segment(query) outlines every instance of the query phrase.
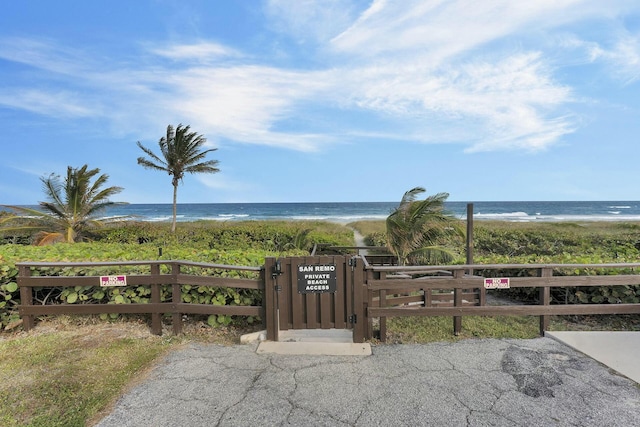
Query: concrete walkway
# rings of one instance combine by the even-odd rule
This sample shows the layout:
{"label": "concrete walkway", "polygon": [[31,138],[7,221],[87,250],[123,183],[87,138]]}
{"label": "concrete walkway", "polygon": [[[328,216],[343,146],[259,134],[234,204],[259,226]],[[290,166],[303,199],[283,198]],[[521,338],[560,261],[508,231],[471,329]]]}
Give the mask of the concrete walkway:
{"label": "concrete walkway", "polygon": [[227,346],[194,344],[171,354],[151,372],[148,378],[120,399],[111,413],[99,423],[99,427],[146,426],[520,426],[640,426],[640,389],[637,384],[582,353],[552,338],[546,337],[531,340],[485,339],[418,345],[373,345],[371,356],[324,356],[257,353],[257,344]]}
{"label": "concrete walkway", "polygon": [[579,351],[640,384],[640,332],[626,331],[581,331],[577,332],[558,331],[554,332],[546,332],[545,336],[552,338],[567,345],[572,348]]}

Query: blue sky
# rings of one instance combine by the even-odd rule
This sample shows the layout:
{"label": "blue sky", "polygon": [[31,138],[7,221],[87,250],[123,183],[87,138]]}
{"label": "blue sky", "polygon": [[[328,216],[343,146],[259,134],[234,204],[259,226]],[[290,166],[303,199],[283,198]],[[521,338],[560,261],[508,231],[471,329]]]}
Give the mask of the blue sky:
{"label": "blue sky", "polygon": [[154,151],[168,124],[188,124],[218,150],[209,157],[220,161],[220,174],[187,176],[178,191],[179,203],[262,202],[398,201],[409,188],[424,186],[429,194],[448,191],[450,201],[535,200],[640,200],[640,3],[636,0],[480,0],[280,0],[266,1],[112,0],[108,1],[26,0],[3,2],[0,18],[0,204],[35,204],[44,198],[40,177],[88,164],[109,175],[108,184],[125,188],[114,200],[135,203],[171,203],[172,190],[170,176],[137,166],[138,140]]}

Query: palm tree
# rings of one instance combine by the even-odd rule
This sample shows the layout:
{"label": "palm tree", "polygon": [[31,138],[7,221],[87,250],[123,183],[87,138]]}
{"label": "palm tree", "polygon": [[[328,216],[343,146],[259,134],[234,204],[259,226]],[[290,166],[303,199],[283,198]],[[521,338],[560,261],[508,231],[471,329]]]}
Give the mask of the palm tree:
{"label": "palm tree", "polygon": [[215,147],[201,152],[200,148],[207,142],[204,137],[194,132],[190,132],[190,127],[179,124],[175,131],[172,125],[168,125],[166,135],[159,140],[159,145],[161,153],[161,157],[144,147],[138,140],[137,144],[152,160],[140,156],[136,161],[143,167],[167,172],[172,177],[173,193],[173,217],[171,231],[175,234],[177,211],[177,188],[185,173],[218,173],[217,160],[210,160],[201,162],[209,152],[216,151]]}
{"label": "palm tree", "polygon": [[39,245],[60,242],[72,243],[86,239],[87,233],[91,228],[100,227],[106,222],[123,219],[120,217],[114,217],[107,219],[100,219],[96,216],[106,208],[113,205],[122,203],[108,201],[110,197],[122,191],[121,187],[114,186],[103,188],[109,178],[105,173],[99,176],[92,182],[93,178],[100,173],[100,168],[90,169],[85,165],[79,168],[68,167],[66,176],[63,183],[59,175],[54,174],[41,178],[48,201],[39,203],[41,210],[15,206],[6,206],[24,215],[14,215],[3,219],[3,223],[13,224],[18,222],[18,225],[5,228],[5,230],[41,230],[36,236],[35,243]]}
{"label": "palm tree", "polygon": [[428,197],[424,200],[417,201],[415,197],[426,190],[421,187],[416,187],[406,192],[397,208],[386,218],[386,228],[387,244],[392,252],[398,259],[398,264],[403,265],[420,261],[437,263],[449,261],[454,258],[454,253],[443,245],[452,237],[462,237],[464,233],[458,221],[444,210],[444,203],[448,197],[448,193],[440,193]]}

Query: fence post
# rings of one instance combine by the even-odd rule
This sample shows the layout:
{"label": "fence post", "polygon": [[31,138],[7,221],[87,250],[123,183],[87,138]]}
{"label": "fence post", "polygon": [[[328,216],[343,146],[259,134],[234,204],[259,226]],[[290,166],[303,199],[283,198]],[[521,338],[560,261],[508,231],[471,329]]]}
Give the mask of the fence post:
{"label": "fence post", "polygon": [[[460,288],[454,288],[454,307],[462,307],[462,294],[463,290]],[[462,326],[462,316],[454,316],[453,319],[454,335],[457,336],[460,334]],[[455,280],[462,280],[464,274],[464,270],[454,270],[453,275]]]}
{"label": "fence post", "polygon": [[[21,286],[22,278],[27,278],[31,276],[31,271],[29,266],[21,265],[19,268],[19,273],[17,282],[20,289],[21,306],[29,306],[33,305],[32,287],[28,286]],[[34,315],[22,315],[23,327],[26,332],[27,331],[34,327]]]}
{"label": "fence post", "polygon": [[[545,286],[540,288],[539,299],[539,305],[550,306],[550,286]],[[539,332],[542,337],[549,326],[549,316],[541,315],[539,318]],[[540,277],[553,277],[553,268],[541,268],[539,272]]]}
{"label": "fence post", "polygon": [[[380,325],[380,342],[386,342],[387,334],[387,326],[386,317],[381,317],[379,327]],[[387,306],[386,296],[387,298],[387,291],[382,288],[379,292],[379,308],[383,308]]]}
{"label": "fence post", "polygon": [[[152,334],[157,335],[162,335],[162,330],[161,313],[151,313],[151,330]],[[160,283],[152,281],[151,285],[151,304],[161,304],[160,287]],[[159,276],[160,272],[160,264],[151,264],[151,268],[150,272],[152,276]]]}
{"label": "fence post", "polygon": [[277,278],[277,274],[274,269],[276,259],[272,257],[265,258],[264,273],[264,288],[265,310],[265,315],[266,339],[272,341],[278,341],[279,323],[279,315],[278,311],[276,282]]}
{"label": "fence post", "polygon": [[368,321],[364,307],[364,302],[367,290],[364,278],[364,264],[359,256],[353,258],[353,276],[352,280],[353,292],[353,311],[355,323],[353,325],[353,343],[362,343],[365,339],[365,325]]}
{"label": "fence post", "polygon": [[[364,308],[366,315],[365,334],[365,338],[369,339],[373,338],[373,319],[368,313],[368,308],[374,306],[373,301],[373,297],[374,291],[370,290],[367,285],[366,292],[366,298],[364,302]],[[375,280],[376,276],[376,272],[370,270],[366,272],[366,278],[368,284],[368,280]]]}
{"label": "fence post", "polygon": [[178,276],[180,273],[180,264],[176,262],[171,263],[172,271],[172,306],[173,304],[172,317],[173,332],[176,336],[182,332],[182,321],[181,314],[178,312],[177,305],[182,302],[181,293],[181,286],[178,282]]}

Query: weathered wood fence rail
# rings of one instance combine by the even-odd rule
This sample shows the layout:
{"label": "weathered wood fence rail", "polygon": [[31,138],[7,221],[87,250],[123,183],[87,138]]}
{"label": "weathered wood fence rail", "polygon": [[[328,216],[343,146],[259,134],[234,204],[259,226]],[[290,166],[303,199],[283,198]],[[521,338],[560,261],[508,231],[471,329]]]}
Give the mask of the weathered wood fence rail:
{"label": "weathered wood fence rail", "polygon": [[[345,311],[339,311],[341,324],[351,316],[356,324],[354,338],[360,341],[374,337],[374,319],[378,319],[380,339],[386,341],[387,318],[406,316],[444,316],[453,318],[453,333],[460,334],[463,316],[491,316],[514,315],[539,316],[541,335],[549,328],[549,315],[640,314],[640,303],[598,304],[551,304],[551,288],[640,285],[639,263],[579,264],[514,264],[430,266],[395,266],[373,256],[344,256],[336,258],[310,257],[304,259],[305,263],[321,262],[340,263],[341,278],[338,282],[348,284],[351,288],[340,291],[345,298]],[[273,272],[276,259],[267,259],[263,267],[233,266],[180,261],[80,262],[17,262],[21,303],[19,310],[25,330],[33,327],[35,316],[55,314],[97,314],[110,313],[151,314],[151,331],[159,335],[162,331],[162,314],[171,313],[174,333],[181,333],[183,314],[259,316],[267,327],[284,326],[277,313],[285,309],[282,304],[294,304],[289,309],[297,313],[296,301],[311,301],[312,327],[338,327],[330,322],[322,310],[315,310],[315,303],[330,296],[325,294],[278,298],[283,288],[275,282],[278,277],[287,278]],[[34,303],[34,289],[100,286],[101,276],[85,274],[96,269],[122,274],[127,271],[126,286],[150,286],[150,297],[147,303],[105,304],[48,304]],[[185,285],[259,290],[263,297],[261,306],[199,304],[183,301],[182,292]],[[484,277],[498,277],[504,279],[510,288],[537,288],[539,297],[537,304],[519,304],[499,305],[487,303]],[[223,277],[233,271],[249,272],[251,279]],[[266,313],[265,302],[270,299],[273,313]],[[290,287],[295,290],[295,274],[290,272]],[[78,270],[74,275],[54,269]],[[162,298],[162,289],[171,296]],[[566,270],[577,270],[566,276]],[[527,270],[527,278],[520,275]],[[483,272],[482,276],[472,273]],[[288,265],[283,259],[281,265]]]}
{"label": "weathered wood fence rail", "polygon": [[[640,304],[551,304],[551,288],[640,285],[640,274],[554,276],[554,272],[570,269],[585,270],[630,270],[640,267],[640,263],[612,263],[608,264],[506,264],[484,265],[422,266],[403,267],[366,265],[366,315],[365,338],[373,337],[373,318],[380,318],[380,339],[386,341],[386,321],[387,317],[410,316],[453,316],[455,335],[460,333],[462,316],[532,315],[540,317],[540,330],[541,336],[548,328],[550,315],[631,314],[640,314]],[[508,277],[509,288],[539,288],[538,305],[486,305],[484,290],[484,278],[467,273],[480,270],[487,272],[494,270],[536,270],[537,277]]]}
{"label": "weathered wood fence rail", "polygon": [[[264,291],[264,272],[262,267],[236,266],[200,263],[185,261],[159,261],[99,262],[25,262],[17,263],[19,273],[17,281],[20,291],[21,303],[19,309],[23,322],[23,327],[27,330],[34,326],[34,316],[54,314],[100,314],[109,313],[132,314],[151,314],[151,329],[154,334],[162,334],[161,314],[171,313],[173,330],[176,334],[181,332],[183,314],[260,316],[264,319],[264,307],[257,306],[222,305],[187,303],[182,301],[182,286],[187,285],[249,289]],[[87,286],[100,287],[100,276],[84,276],[46,275],[46,269],[58,268],[69,269],[85,269],[104,268],[112,274],[119,274],[127,268],[148,266],[148,273],[135,273],[126,275],[126,286],[150,286],[150,299],[148,303],[106,304],[54,304],[48,305],[34,304],[33,293],[35,288],[44,288]],[[185,266],[195,270],[216,271],[245,271],[254,272],[256,279],[220,277],[219,274],[195,275],[184,272]],[[161,287],[171,284],[171,301],[161,302]]]}

